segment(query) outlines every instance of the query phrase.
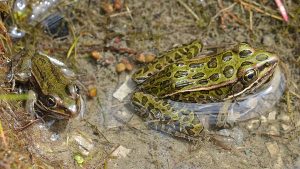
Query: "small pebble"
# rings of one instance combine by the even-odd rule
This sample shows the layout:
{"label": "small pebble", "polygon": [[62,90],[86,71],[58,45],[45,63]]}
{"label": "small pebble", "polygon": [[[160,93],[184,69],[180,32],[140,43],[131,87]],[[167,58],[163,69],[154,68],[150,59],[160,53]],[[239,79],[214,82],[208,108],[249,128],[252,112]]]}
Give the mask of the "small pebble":
{"label": "small pebble", "polygon": [[92,51],[91,53],[91,57],[95,60],[97,61],[102,59],[103,58],[100,52],[96,51]]}
{"label": "small pebble", "polygon": [[105,3],[102,4],[101,7],[105,12],[105,13],[110,14],[114,12],[114,9],[112,4],[110,3],[105,2]]}
{"label": "small pebble", "polygon": [[277,112],[275,111],[271,111],[273,112],[270,112],[268,116],[268,120],[275,120],[276,118],[276,116]]}
{"label": "small pebble", "polygon": [[148,63],[152,62],[155,58],[155,55],[153,54],[146,54],[145,57],[145,62]]}
{"label": "small pebble", "polygon": [[291,126],[285,124],[281,124],[281,128],[285,131],[287,131],[291,129]]}
{"label": "small pebble", "polygon": [[257,129],[260,125],[260,120],[254,119],[256,120],[251,120],[247,126],[248,129],[250,130]]}
{"label": "small pebble", "polygon": [[279,151],[280,153],[279,148],[276,142],[269,142],[265,143],[265,144],[272,158],[276,157],[279,153]]}
{"label": "small pebble", "polygon": [[133,69],[133,65],[130,63],[126,63],[125,66],[127,71],[132,71]]}
{"label": "small pebble", "polygon": [[141,63],[145,63],[145,56],[142,52],[141,54],[139,54],[136,58],[137,61]]}
{"label": "small pebble", "polygon": [[122,6],[122,1],[120,0],[114,0],[114,4],[113,5],[114,9],[118,11],[119,10],[121,10]]}
{"label": "small pebble", "polygon": [[260,119],[262,123],[266,123],[267,122],[267,118],[266,117],[262,115],[260,118]]}
{"label": "small pebble", "polygon": [[273,136],[279,136],[280,134],[278,128],[275,126],[270,126],[270,128],[268,134],[272,135]]}
{"label": "small pebble", "polygon": [[116,65],[116,69],[117,73],[120,73],[125,71],[126,67],[124,63],[119,63]]}
{"label": "small pebble", "polygon": [[133,65],[126,59],[122,59],[121,62],[122,63],[125,65],[125,69],[128,71],[132,71],[133,67]]}
{"label": "small pebble", "polygon": [[289,123],[291,119],[289,118],[291,117],[285,114],[280,114],[278,117],[278,119],[286,123]]}
{"label": "small pebble", "polygon": [[90,87],[88,90],[88,96],[92,98],[97,96],[97,88],[95,87]]}

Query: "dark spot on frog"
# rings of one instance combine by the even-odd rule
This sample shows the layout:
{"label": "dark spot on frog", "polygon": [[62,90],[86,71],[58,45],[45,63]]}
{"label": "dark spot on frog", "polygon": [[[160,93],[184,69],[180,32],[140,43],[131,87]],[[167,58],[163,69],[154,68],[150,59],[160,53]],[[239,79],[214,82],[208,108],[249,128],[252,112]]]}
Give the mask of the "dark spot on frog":
{"label": "dark spot on frog", "polygon": [[201,100],[203,100],[205,98],[204,95],[200,95],[197,97]]}
{"label": "dark spot on frog", "polygon": [[256,57],[257,60],[259,61],[263,61],[267,59],[268,59],[268,55],[264,54],[258,54]]}
{"label": "dark spot on frog", "polygon": [[216,88],[215,93],[220,96],[223,95],[223,91],[221,89],[217,89]]}
{"label": "dark spot on frog", "polygon": [[204,77],[205,74],[201,72],[200,72],[196,73],[196,74],[192,76],[192,79],[199,79],[203,77]]}
{"label": "dark spot on frog", "polygon": [[185,128],[189,135],[194,135],[195,134],[193,130],[191,130],[195,127],[192,125],[188,125],[190,126],[185,126]]}
{"label": "dark spot on frog", "polygon": [[156,66],[155,64],[155,68],[159,70],[163,69],[162,68],[161,64],[157,64]]}
{"label": "dark spot on frog", "polygon": [[233,52],[227,52],[223,54],[222,59],[222,60],[226,62],[231,60],[233,56],[232,53]]}
{"label": "dark spot on frog", "polygon": [[168,122],[172,119],[171,118],[169,115],[164,115],[164,120],[162,121]]}
{"label": "dark spot on frog", "polygon": [[232,93],[238,93],[242,91],[244,87],[242,86],[244,85],[239,82],[235,84],[232,86]]}
{"label": "dark spot on frog", "polygon": [[217,81],[219,78],[219,74],[217,73],[215,73],[213,74],[208,78],[212,81]]}
{"label": "dark spot on frog", "polygon": [[148,98],[145,96],[142,97],[142,102],[140,102],[144,105],[148,102]]}
{"label": "dark spot on frog", "polygon": [[198,84],[205,85],[209,82],[208,81],[207,79],[202,79],[198,81]]}
{"label": "dark spot on frog", "polygon": [[190,52],[189,51],[186,55],[187,60],[188,59],[192,59],[194,56],[194,54]]}
{"label": "dark spot on frog", "polygon": [[247,61],[246,61],[242,63],[241,66],[252,65],[254,63]]}
{"label": "dark spot on frog", "polygon": [[150,110],[154,109],[154,105],[151,103],[149,103],[147,109],[148,111],[152,111]]}
{"label": "dark spot on frog", "polygon": [[233,66],[229,65],[230,66],[226,66],[223,71],[224,76],[227,78],[231,78],[233,76],[234,72],[234,70]]}
{"label": "dark spot on frog", "polygon": [[168,77],[171,77],[172,73],[170,72],[166,73],[167,78]]}
{"label": "dark spot on frog", "polygon": [[189,67],[192,68],[200,68],[204,66],[204,64],[202,63],[193,63],[189,64]]}
{"label": "dark spot on frog", "polygon": [[181,55],[177,52],[175,54],[175,60],[177,60],[181,59]]}
{"label": "dark spot on frog", "polygon": [[216,68],[217,66],[217,59],[214,57],[212,58],[211,59],[207,64],[208,68]]}
{"label": "dark spot on frog", "polygon": [[250,50],[244,49],[246,50],[243,50],[239,52],[239,56],[242,58],[244,58],[251,55],[252,53],[252,51]]}
{"label": "dark spot on frog", "polygon": [[178,81],[180,82],[176,82],[175,87],[175,88],[180,89],[187,86],[191,84],[190,82],[186,81]]}
{"label": "dark spot on frog", "polygon": [[184,77],[188,75],[188,72],[186,71],[177,71],[174,75],[175,78],[179,78]]}
{"label": "dark spot on frog", "polygon": [[145,73],[145,72],[149,71],[149,67],[147,66],[143,68],[143,72]]}

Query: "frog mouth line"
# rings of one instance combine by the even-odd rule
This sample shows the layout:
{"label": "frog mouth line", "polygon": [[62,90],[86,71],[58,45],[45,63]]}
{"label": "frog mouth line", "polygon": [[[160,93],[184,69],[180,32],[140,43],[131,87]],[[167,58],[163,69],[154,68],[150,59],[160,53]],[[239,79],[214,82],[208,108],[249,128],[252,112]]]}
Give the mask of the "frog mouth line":
{"label": "frog mouth line", "polygon": [[73,115],[70,113],[68,113],[68,109],[64,108],[60,108],[58,107],[54,108],[57,110],[54,110],[45,106],[40,102],[42,101],[38,101],[35,105],[37,106],[37,108],[41,110],[49,116],[59,119],[69,119],[73,117],[76,117],[77,115],[78,114]]}

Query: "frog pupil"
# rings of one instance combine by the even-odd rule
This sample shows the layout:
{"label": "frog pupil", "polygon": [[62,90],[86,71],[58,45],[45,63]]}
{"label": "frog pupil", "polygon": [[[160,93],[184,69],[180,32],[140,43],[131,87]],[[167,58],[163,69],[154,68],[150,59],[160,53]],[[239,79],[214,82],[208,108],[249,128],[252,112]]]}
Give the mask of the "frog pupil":
{"label": "frog pupil", "polygon": [[47,101],[48,108],[49,107],[54,107],[56,104],[55,98],[51,96],[48,96]]}

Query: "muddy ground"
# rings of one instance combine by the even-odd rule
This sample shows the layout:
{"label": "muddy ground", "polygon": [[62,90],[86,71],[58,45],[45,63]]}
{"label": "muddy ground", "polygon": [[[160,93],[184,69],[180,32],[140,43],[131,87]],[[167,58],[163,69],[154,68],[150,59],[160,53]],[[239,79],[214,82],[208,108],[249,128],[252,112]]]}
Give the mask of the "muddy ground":
{"label": "muddy ground", "polygon": [[[69,25],[69,37],[62,39],[53,39],[47,34],[38,34],[38,50],[45,51],[52,55],[64,58],[74,41],[74,37],[80,37],[76,46],[76,54],[72,53],[71,57],[75,62],[75,70],[82,85],[82,93],[88,96],[88,90],[94,87],[97,89],[97,97],[86,97],[86,111],[83,118],[77,117],[67,121],[48,119],[43,122],[39,121],[21,131],[14,131],[15,126],[24,124],[24,119],[30,119],[29,115],[25,113],[22,102],[13,102],[2,101],[0,118],[3,128],[4,136],[0,145],[0,168],[112,168],[116,169],[143,168],[219,168],[300,168],[299,110],[300,56],[300,6],[297,0],[284,1],[289,14],[289,23],[282,21],[274,1],[260,1],[256,3],[244,0],[228,1],[183,0],[171,1],[146,1],[135,0],[121,1],[121,6],[115,1],[108,2],[92,0],[66,4],[56,8],[64,14]],[[277,54],[286,68],[287,88],[279,103],[267,113],[228,130],[235,139],[218,138],[222,141],[215,141],[213,135],[205,135],[197,141],[192,142],[176,138],[148,128],[146,123],[127,107],[129,101],[127,97],[122,101],[117,100],[113,95],[138,67],[142,65],[135,60],[142,53],[147,54],[151,53],[157,55],[161,52],[169,49],[173,46],[189,42],[194,39],[201,39],[206,46],[225,46],[239,42],[248,42],[253,46],[264,48]],[[127,62],[134,67],[133,71],[116,72],[116,64]],[[93,51],[99,51],[102,57],[97,61],[90,56]]]}

